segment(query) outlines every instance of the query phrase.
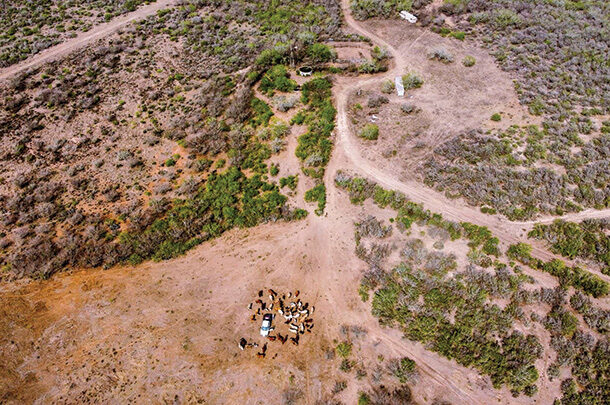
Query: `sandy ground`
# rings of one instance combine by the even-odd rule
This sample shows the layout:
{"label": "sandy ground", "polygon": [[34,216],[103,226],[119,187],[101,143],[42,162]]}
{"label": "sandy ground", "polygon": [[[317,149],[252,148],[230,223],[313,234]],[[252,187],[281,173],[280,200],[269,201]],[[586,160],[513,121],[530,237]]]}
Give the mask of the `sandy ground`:
{"label": "sandy ground", "polygon": [[[400,44],[400,53],[379,35],[364,29],[347,15],[349,27],[391,50],[396,58],[391,72],[370,78],[338,78],[334,96],[339,113],[335,150],[327,171],[327,215],[319,218],[312,214],[304,221],[263,225],[250,230],[233,230],[175,260],[130,267],[63,273],[48,281],[26,280],[0,286],[0,403],[165,403],[254,404],[281,403],[287,392],[298,392],[298,403],[312,404],[330,398],[335,381],[348,380],[348,388],[333,397],[354,404],[359,391],[368,389],[368,378],[359,379],[338,370],[340,360],[328,354],[345,337],[340,330],[342,325],[363,327],[367,332],[362,337],[353,337],[355,358],[369,374],[384,359],[408,356],[417,362],[421,375],[412,387],[416,401],[428,404],[439,398],[454,404],[479,404],[550,403],[558,394],[557,384],[543,383],[536,398],[513,398],[506,389],[496,390],[474,371],[425,350],[421,345],[405,340],[398,331],[381,327],[370,313],[370,304],[361,302],[356,290],[365,265],[354,256],[353,222],[368,213],[387,220],[392,212],[369,205],[355,206],[331,184],[336,169],[352,170],[405,194],[451,220],[466,220],[489,227],[507,244],[519,241],[528,224],[511,223],[499,217],[484,215],[460,201],[449,200],[414,181],[400,178],[361,155],[359,141],[350,133],[346,111],[349,93],[358,87],[378,85],[384,78],[404,71],[410,46],[430,34],[416,34],[411,44]],[[270,288],[280,291],[300,290],[303,298],[316,307],[314,332],[298,346],[270,343],[266,359],[256,358],[255,349],[240,351],[237,345],[240,336],[263,343],[258,334],[258,323],[249,322],[247,305],[254,300],[258,290]],[[272,159],[281,164],[281,176],[298,172],[298,164],[294,155],[295,139],[301,128],[294,128],[285,152]],[[537,275],[538,284],[552,286],[555,282],[550,276]],[[534,247],[537,257],[553,257],[543,246]],[[297,196],[310,186],[301,175]]]}

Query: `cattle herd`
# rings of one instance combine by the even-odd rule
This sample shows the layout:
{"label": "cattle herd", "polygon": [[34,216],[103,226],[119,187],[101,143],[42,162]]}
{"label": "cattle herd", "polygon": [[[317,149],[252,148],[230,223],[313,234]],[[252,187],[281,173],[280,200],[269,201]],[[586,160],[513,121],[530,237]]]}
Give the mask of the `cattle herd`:
{"label": "cattle herd", "polygon": [[[314,322],[312,316],[316,308],[301,300],[299,290],[284,294],[280,294],[269,288],[266,295],[262,289],[258,293],[258,298],[246,306],[251,313],[249,320],[258,326],[262,320],[264,315],[268,313],[272,314],[273,318],[272,324],[268,335],[264,338],[267,340],[257,354],[258,358],[265,358],[267,353],[268,342],[275,342],[285,344],[288,340],[297,347],[302,337],[307,333],[311,333],[314,327]],[[238,345],[241,350],[259,347],[258,343],[246,339],[242,337]],[[287,329],[285,334],[280,333],[279,329]]]}

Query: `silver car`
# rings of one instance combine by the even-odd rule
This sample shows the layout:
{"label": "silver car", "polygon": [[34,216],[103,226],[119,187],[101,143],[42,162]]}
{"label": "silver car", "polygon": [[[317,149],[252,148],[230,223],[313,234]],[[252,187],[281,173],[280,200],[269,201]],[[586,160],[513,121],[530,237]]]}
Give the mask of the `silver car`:
{"label": "silver car", "polygon": [[273,315],[270,313],[268,313],[263,316],[263,318],[260,330],[260,335],[264,337],[268,336],[271,329],[272,319],[273,321]]}

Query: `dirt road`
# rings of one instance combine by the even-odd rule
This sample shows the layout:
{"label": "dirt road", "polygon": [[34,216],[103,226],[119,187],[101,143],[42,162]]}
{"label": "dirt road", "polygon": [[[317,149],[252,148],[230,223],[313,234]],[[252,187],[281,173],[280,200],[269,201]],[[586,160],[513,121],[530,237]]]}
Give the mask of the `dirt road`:
{"label": "dirt road", "polygon": [[85,46],[93,41],[103,38],[134,21],[153,14],[162,9],[178,3],[178,0],[157,0],[156,2],[139,8],[132,12],[116,18],[107,23],[101,24],[96,26],[88,32],[80,33],[74,38],[47,49],[19,63],[0,70],[0,80],[4,80],[26,70],[55,60]]}

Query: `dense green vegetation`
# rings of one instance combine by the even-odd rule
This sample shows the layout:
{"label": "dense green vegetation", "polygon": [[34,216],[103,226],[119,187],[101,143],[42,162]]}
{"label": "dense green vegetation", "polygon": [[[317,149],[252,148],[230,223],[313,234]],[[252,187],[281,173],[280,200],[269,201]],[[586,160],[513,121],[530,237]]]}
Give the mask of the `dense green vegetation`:
{"label": "dense green vegetation", "polygon": [[[307,124],[307,132],[298,138],[298,143],[295,153],[301,162],[304,174],[319,180],[323,178],[326,166],[329,160],[332,149],[331,134],[335,127],[336,112],[331,99],[331,90],[332,84],[329,77],[317,77],[302,85],[302,102],[306,107],[293,118],[292,124]],[[325,194],[326,190],[324,184],[318,184],[311,192],[308,197],[318,201],[317,215],[322,215],[326,202]]]}
{"label": "dense green vegetation", "polygon": [[294,175],[293,175],[281,178],[280,179],[280,188],[288,187],[291,190],[295,191],[298,184],[298,176]]}
{"label": "dense green vegetation", "polygon": [[556,259],[547,262],[531,257],[531,246],[525,243],[518,243],[510,246],[507,252],[508,257],[512,259],[528,265],[532,268],[547,272],[558,278],[561,285],[574,287],[581,290],[586,293],[595,297],[599,297],[607,295],[610,291],[610,285],[599,277],[594,274],[575,266],[571,267],[567,266],[563,261]]}
{"label": "dense green vegetation", "polygon": [[567,222],[562,220],[557,220],[550,225],[540,224],[536,224],[533,230],[529,232],[528,236],[535,239],[544,240],[550,243],[552,251],[560,254],[571,259],[578,257],[595,261],[605,266],[605,272],[610,272],[610,237],[607,233],[610,228],[610,223],[606,220],[586,220],[580,223]]}
{"label": "dense green vegetation", "polygon": [[276,186],[262,181],[259,174],[248,179],[237,167],[232,166],[224,174],[210,175],[204,187],[193,199],[174,201],[172,208],[167,212],[164,218],[155,221],[143,230],[128,232],[119,235],[119,249],[122,253],[122,260],[129,258],[130,263],[137,263],[146,259],[165,260],[181,254],[200,242],[219,235],[225,231],[234,227],[252,227],[263,221],[282,219],[282,210],[287,199],[279,193]]}
{"label": "dense green vegetation", "polygon": [[[511,331],[512,315],[486,300],[494,294],[494,289],[474,288],[470,278],[476,276],[464,273],[448,278],[446,267],[435,268],[428,265],[424,271],[412,261],[396,267],[382,282],[375,292],[372,303],[373,314],[380,318],[380,322],[390,325],[398,325],[409,339],[421,342],[431,349],[466,366],[477,368],[481,373],[489,375],[495,387],[508,385],[515,394],[535,392],[535,384],[538,378],[538,373],[533,363],[541,356],[542,348],[536,337]],[[517,292],[520,282],[518,276],[508,276],[511,280],[513,292]],[[498,282],[507,275],[499,270],[493,282]],[[414,306],[407,303],[423,300],[423,305]],[[451,313],[455,314],[452,321]]]}
{"label": "dense green vegetation", "polygon": [[281,65],[275,65],[268,70],[263,76],[260,81],[260,87],[261,91],[269,96],[273,95],[275,90],[282,92],[290,92],[294,91],[298,84],[294,80],[290,79],[290,76],[285,66]]}
{"label": "dense green vegetation", "polygon": [[325,184],[321,183],[309,190],[305,194],[305,201],[310,202],[317,202],[318,206],[315,212],[317,216],[323,215],[326,204],[326,189]]}

